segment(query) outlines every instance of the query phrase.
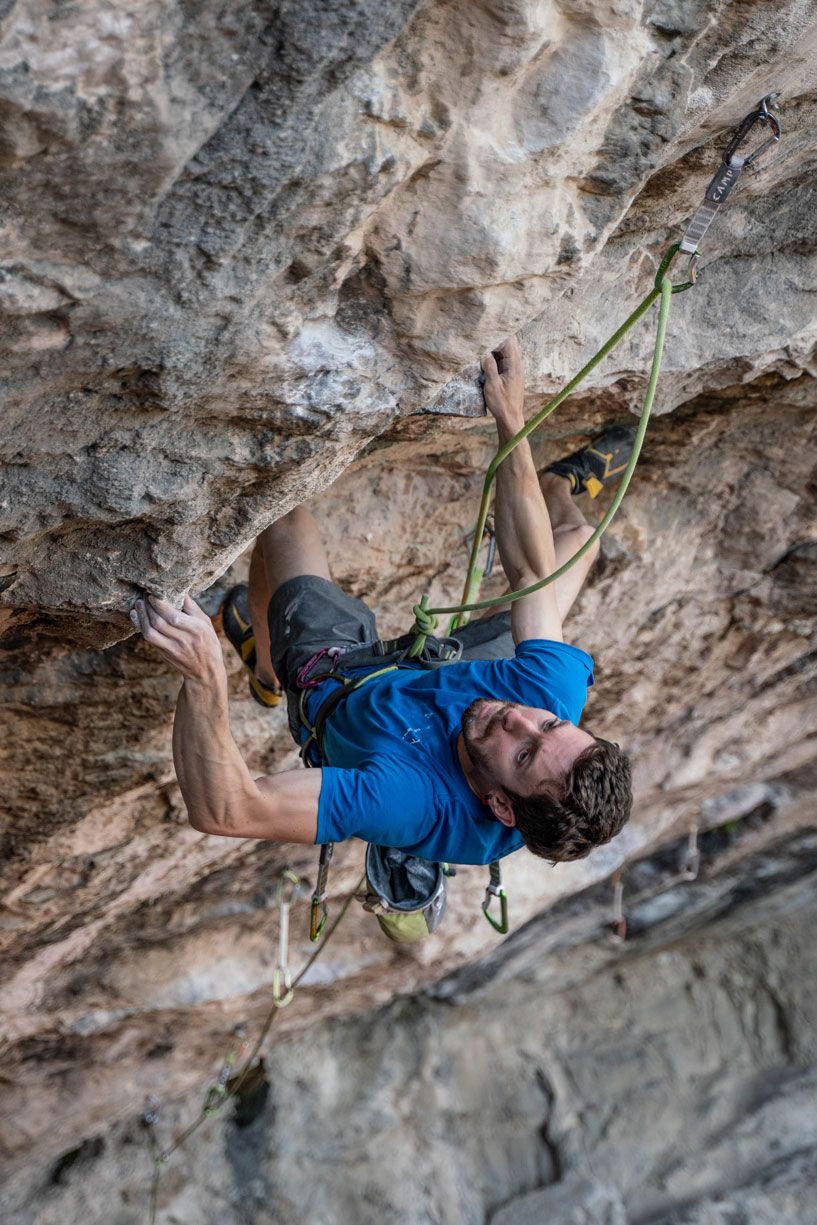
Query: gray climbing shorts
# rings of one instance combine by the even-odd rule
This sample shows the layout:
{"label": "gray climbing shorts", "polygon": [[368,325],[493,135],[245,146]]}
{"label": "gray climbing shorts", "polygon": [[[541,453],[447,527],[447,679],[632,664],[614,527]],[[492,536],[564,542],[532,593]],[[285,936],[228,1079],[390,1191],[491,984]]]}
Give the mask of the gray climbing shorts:
{"label": "gray climbing shorts", "polygon": [[[296,684],[298,673],[316,653],[327,647],[357,648],[378,639],[375,615],[363,601],[349,595],[334,583],[320,576],[301,575],[284,582],[275,592],[269,604],[268,618],[273,666],[283,688],[287,691],[291,716],[297,703]],[[489,660],[513,657],[515,649],[511,631],[511,615],[509,610],[469,624],[457,631],[456,637],[463,643],[462,660]]]}

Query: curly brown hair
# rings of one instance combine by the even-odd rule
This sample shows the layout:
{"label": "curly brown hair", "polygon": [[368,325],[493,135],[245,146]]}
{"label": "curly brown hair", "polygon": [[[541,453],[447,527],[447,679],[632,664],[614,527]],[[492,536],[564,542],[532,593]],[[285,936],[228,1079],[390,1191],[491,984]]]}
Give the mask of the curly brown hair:
{"label": "curly brown hair", "polygon": [[632,802],[630,761],[617,744],[598,738],[595,743],[581,753],[561,783],[548,793],[524,797],[505,789],[516,817],[516,826],[529,850],[536,855],[556,863],[585,857],[593,848],[609,841],[618,834],[630,817]]}

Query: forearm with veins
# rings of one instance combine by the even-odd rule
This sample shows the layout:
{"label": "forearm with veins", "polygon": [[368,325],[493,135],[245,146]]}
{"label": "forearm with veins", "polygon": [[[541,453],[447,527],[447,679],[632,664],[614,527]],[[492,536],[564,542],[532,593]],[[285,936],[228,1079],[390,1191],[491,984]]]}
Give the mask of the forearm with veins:
{"label": "forearm with veins", "polygon": [[[512,587],[518,587],[545,577],[555,571],[556,561],[552,527],[544,498],[542,494],[529,445],[526,439],[517,446],[499,467],[496,480],[495,522],[497,543],[505,572]],[[497,422],[500,446],[509,441],[525,422],[521,418],[517,425]]]}

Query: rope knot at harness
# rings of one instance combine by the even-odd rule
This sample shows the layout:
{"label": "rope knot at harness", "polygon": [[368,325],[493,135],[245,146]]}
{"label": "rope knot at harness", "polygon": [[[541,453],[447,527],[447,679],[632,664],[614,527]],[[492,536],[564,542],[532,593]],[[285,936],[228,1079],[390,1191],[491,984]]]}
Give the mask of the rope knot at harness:
{"label": "rope knot at harness", "polygon": [[438,625],[438,620],[436,615],[428,610],[429,597],[426,593],[421,599],[419,604],[414,605],[413,610],[415,621],[411,631],[416,637],[408,653],[410,658],[417,658],[421,656],[426,644],[427,638],[434,633]]}

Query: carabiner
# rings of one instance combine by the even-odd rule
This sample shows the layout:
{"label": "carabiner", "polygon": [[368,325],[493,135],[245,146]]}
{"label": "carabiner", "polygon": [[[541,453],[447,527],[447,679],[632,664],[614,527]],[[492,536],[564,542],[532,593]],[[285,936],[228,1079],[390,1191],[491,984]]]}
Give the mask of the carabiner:
{"label": "carabiner", "polygon": [[625,942],[627,934],[627,922],[623,907],[623,874],[620,868],[613,875],[614,892],[613,901],[613,915],[611,921],[606,925],[608,938],[612,943],[621,944]]}
{"label": "carabiner", "polygon": [[311,902],[310,919],[310,941],[314,943],[322,936],[328,919],[328,908],[326,902],[328,873],[334,847],[334,843],[328,843],[321,846],[316,884]]}
{"label": "carabiner", "polygon": [[681,875],[683,879],[691,881],[698,878],[700,864],[699,827],[696,821],[689,829],[688,842],[681,864]]}
{"label": "carabiner", "polygon": [[233,1031],[237,1044],[228,1054],[225,1059],[215,1084],[210,1086],[207,1092],[202,1111],[204,1116],[211,1117],[219,1111],[228,1094],[228,1085],[236,1062],[242,1059],[248,1046],[245,1027],[240,1023]]}
{"label": "carabiner", "polygon": [[[778,91],[763,98],[755,110],[744,118],[722,155],[722,162],[727,166],[737,166],[741,168],[751,165],[781,138],[781,127],[779,119],[767,108],[775,103],[780,96]],[[737,157],[737,150],[747,139],[755,124],[768,124],[773,134],[747,157]]]}
{"label": "carabiner", "polygon": [[[486,519],[481,544],[487,540],[487,552],[485,564],[481,574],[481,578],[490,578],[493,573],[497,549],[495,525],[493,517],[489,515]],[[465,538],[466,549],[469,559],[473,550],[475,532],[471,531]]]}
{"label": "carabiner", "polygon": [[[507,934],[509,928],[507,895],[501,884],[501,872],[498,862],[494,861],[489,867],[490,877],[482,905],[482,910],[487,920],[494,930],[500,934]],[[495,897],[499,899],[500,909],[500,918],[496,920],[490,912],[492,901]]]}
{"label": "carabiner", "polygon": [[[698,263],[701,254],[696,250],[690,253],[687,269],[687,275],[688,279],[684,282],[672,284],[672,294],[683,292],[695,285],[699,274]],[[655,277],[655,287],[660,290],[662,281],[676,255],[682,248],[682,244],[676,242],[667,251],[660,264]]]}
{"label": "carabiner", "polygon": [[[692,255],[696,252],[718,209],[725,201],[736,184],[743,169],[754,164],[767,150],[781,138],[781,125],[779,119],[768,109],[781,95],[777,92],[764,97],[753,111],[742,120],[723,153],[720,166],[706,189],[705,197],[689,224],[679,246],[680,250]],[[737,153],[757,123],[770,125],[772,136],[746,157]]]}
{"label": "carabiner", "polygon": [[301,880],[291,868],[287,867],[282,870],[277,883],[274,901],[275,906],[280,909],[289,908],[301,892]]}
{"label": "carabiner", "polygon": [[294,993],[292,987],[291,973],[287,967],[277,966],[273,972],[272,992],[274,1004],[280,1009],[288,1005],[292,1000]]}
{"label": "carabiner", "polygon": [[275,904],[279,911],[279,940],[278,963],[273,973],[272,993],[275,1005],[280,1009],[290,1003],[293,997],[291,977],[288,967],[289,932],[289,909],[301,890],[300,878],[288,867],[282,871],[276,888]]}

